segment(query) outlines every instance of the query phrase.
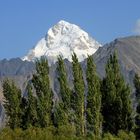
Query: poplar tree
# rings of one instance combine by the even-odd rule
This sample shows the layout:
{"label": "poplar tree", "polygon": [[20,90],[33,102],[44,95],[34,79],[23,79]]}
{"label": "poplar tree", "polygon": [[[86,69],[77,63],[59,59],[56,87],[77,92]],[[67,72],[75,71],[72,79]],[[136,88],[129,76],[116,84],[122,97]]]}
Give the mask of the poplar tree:
{"label": "poplar tree", "polygon": [[35,126],[39,126],[39,122],[37,112],[37,99],[33,94],[32,86],[28,83],[27,88],[27,97],[23,97],[22,99],[22,103],[21,107],[22,111],[22,122],[21,126],[23,129],[27,129],[28,127]]}
{"label": "poplar tree", "polygon": [[73,78],[74,92],[72,96],[73,101],[73,105],[76,117],[75,116],[76,130],[78,135],[85,135],[85,86],[83,77],[83,73],[80,63],[79,64],[78,59],[75,53],[73,53],[72,58],[72,62]]}
{"label": "poplar tree", "polygon": [[32,88],[30,84],[27,86],[27,88],[28,94],[27,92],[28,96],[27,94],[28,102],[27,107],[28,119],[28,123],[29,121],[28,125],[31,126],[38,126],[38,122],[37,109],[37,99],[33,94]]}
{"label": "poplar tree", "polygon": [[8,121],[8,126],[10,126],[10,128],[14,129],[18,127],[20,127],[21,121],[21,107],[20,109],[21,101],[21,90],[16,87],[15,83],[11,80],[5,79],[7,80],[4,80],[2,87],[3,85],[3,93],[5,98],[4,102],[4,106],[5,108]]}
{"label": "poplar tree", "polygon": [[[70,120],[70,103],[71,91],[69,87],[67,79],[67,75],[65,66],[64,61],[60,55],[58,58],[57,67],[57,69],[58,77],[57,77],[59,82],[60,88],[59,94],[60,94],[61,99],[58,104],[57,103],[56,110],[58,112],[54,112],[56,113],[55,115],[57,118],[57,123],[63,125],[68,125]],[[60,115],[57,115],[58,114]]]}
{"label": "poplar tree", "polygon": [[87,66],[86,75],[88,91],[87,92],[87,99],[86,114],[87,126],[87,130],[89,133],[93,133],[95,136],[100,137],[101,127],[101,99],[100,84],[100,80],[98,76],[97,75],[96,71],[96,67],[93,60],[92,56],[88,56],[87,61]]}
{"label": "poplar tree", "polygon": [[64,108],[67,110],[70,109],[70,103],[71,91],[68,84],[67,78],[68,76],[67,75],[65,66],[64,61],[60,55],[58,58],[58,65],[57,69],[58,75],[58,79],[60,86],[60,92],[59,92],[61,96],[63,104],[64,104]]}
{"label": "poplar tree", "polygon": [[112,55],[110,55],[110,57],[106,65],[106,76],[103,80],[102,85],[101,91],[102,89],[102,113],[104,121],[103,124],[103,128],[104,132],[108,132],[108,131],[114,134],[117,134],[119,129],[131,131],[129,130],[131,130],[133,126],[132,113],[132,107],[130,98],[130,94],[131,92],[129,87],[125,82],[121,74],[116,52]]}
{"label": "poplar tree", "polygon": [[34,88],[36,92],[37,98],[37,111],[40,127],[45,127],[49,126],[52,122],[51,123],[52,107],[52,91],[50,87],[49,74],[49,68],[47,59],[45,57],[41,57],[39,61],[38,59],[36,62],[36,73],[34,74],[33,75],[32,81]]}
{"label": "poplar tree", "polygon": [[136,138],[139,140],[140,138],[140,76],[137,74],[135,74],[134,81],[135,89],[136,103],[137,101],[136,114],[135,120],[136,128],[135,132],[136,134]]}

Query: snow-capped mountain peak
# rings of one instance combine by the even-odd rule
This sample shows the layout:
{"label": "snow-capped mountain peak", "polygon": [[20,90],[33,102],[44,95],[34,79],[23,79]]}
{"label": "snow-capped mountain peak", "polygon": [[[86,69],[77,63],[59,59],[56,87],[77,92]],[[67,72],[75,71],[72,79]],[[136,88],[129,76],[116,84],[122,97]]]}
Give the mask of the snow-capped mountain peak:
{"label": "snow-capped mountain peak", "polygon": [[87,56],[87,55],[91,55],[95,53],[97,49],[101,46],[97,41],[93,39],[84,31],[79,27],[76,25],[69,23],[65,21],[61,20],[55,25],[51,28],[49,29],[47,35],[39,41],[35,47],[31,50],[29,52],[23,59],[24,60],[32,61],[42,56],[46,56],[50,66],[53,62],[54,64],[57,60],[57,58],[60,54],[65,60],[65,58],[71,61],[71,56],[73,52],[75,52],[80,62],[84,60]]}

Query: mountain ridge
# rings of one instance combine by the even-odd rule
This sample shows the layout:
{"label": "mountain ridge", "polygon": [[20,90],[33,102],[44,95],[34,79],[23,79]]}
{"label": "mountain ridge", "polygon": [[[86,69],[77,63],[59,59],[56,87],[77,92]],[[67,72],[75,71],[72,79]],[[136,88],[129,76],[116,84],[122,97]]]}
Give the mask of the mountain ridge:
{"label": "mountain ridge", "polygon": [[51,28],[49,29],[47,35],[39,41],[35,47],[31,50],[30,50],[28,54],[21,59],[31,61],[42,56],[46,56],[50,65],[55,63],[57,60],[57,58],[60,54],[64,59],[66,58],[70,61],[72,61],[71,56],[73,52],[75,52],[80,62],[84,60],[89,55],[90,55],[94,54],[101,45],[96,40],[91,37],[84,31],[78,26],[74,24],[69,23],[65,21],[61,20],[55,25]]}

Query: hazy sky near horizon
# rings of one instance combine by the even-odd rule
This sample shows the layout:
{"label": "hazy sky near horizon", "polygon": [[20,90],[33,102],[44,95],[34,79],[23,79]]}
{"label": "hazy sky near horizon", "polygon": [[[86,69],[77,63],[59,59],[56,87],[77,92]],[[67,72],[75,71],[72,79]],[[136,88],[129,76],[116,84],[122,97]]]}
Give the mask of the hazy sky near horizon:
{"label": "hazy sky near horizon", "polygon": [[98,41],[103,44],[111,41],[115,39],[115,38],[133,35],[140,34],[140,0],[0,0],[0,59],[6,58],[21,57],[27,54],[28,51],[43,37],[44,37],[50,27],[51,27],[61,20],[65,20],[69,22],[77,25],[87,32]]}

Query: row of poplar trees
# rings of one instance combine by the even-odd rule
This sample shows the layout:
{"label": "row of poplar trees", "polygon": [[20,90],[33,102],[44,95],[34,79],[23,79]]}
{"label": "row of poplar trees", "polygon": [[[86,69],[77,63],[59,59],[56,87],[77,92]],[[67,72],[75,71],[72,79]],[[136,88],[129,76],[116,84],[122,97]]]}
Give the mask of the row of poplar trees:
{"label": "row of poplar trees", "polygon": [[[73,85],[73,87],[69,87],[68,76],[64,61],[61,56],[58,57],[57,68],[57,78],[59,82],[59,86],[60,88],[59,92],[60,98],[56,103],[54,100],[54,95],[52,90],[50,86],[49,69],[48,63],[46,59],[42,57],[41,59],[36,61],[36,73],[33,74],[32,79],[28,82],[27,89],[27,95],[22,97],[21,90],[16,87],[13,81],[6,79],[3,83],[3,91],[5,99],[4,104],[7,116],[7,124],[10,128],[14,129],[19,127],[25,129],[27,129],[32,126],[35,127],[46,128],[52,126],[59,129],[62,126],[69,126],[66,128],[72,128],[76,135],[80,136],[93,135],[96,137],[101,137],[102,133],[109,132],[113,134],[117,134],[119,130],[123,130],[128,131],[134,130],[135,126],[134,115],[131,101],[130,97],[131,91],[129,87],[125,82],[121,74],[116,53],[110,56],[105,68],[106,74],[102,81],[98,76],[96,72],[96,67],[94,63],[93,59],[90,55],[87,59],[87,66],[85,72],[86,78],[84,78],[82,68],[75,53],[73,53],[72,58]],[[136,111],[137,111],[136,120],[137,129],[135,130],[139,135],[140,127],[140,77],[136,74],[135,79],[136,94],[138,105]]]}

